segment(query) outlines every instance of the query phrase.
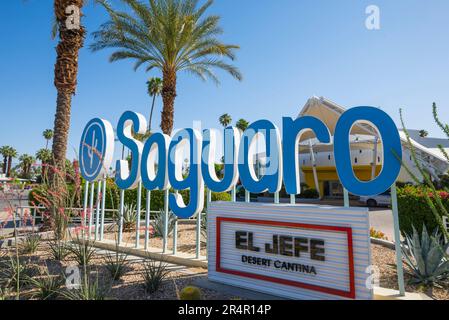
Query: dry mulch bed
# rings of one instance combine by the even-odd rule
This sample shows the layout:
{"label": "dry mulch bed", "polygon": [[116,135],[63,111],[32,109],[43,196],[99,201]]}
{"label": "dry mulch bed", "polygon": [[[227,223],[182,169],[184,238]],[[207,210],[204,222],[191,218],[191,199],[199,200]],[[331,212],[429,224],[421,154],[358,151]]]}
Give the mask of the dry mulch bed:
{"label": "dry mulch bed", "polygon": [[[398,290],[396,259],[395,251],[379,245],[372,244],[372,263],[378,267],[380,272],[380,286],[386,288]],[[449,282],[445,284],[442,288],[435,287],[431,288],[426,288],[421,286],[410,284],[409,283],[412,278],[412,270],[404,263],[404,270],[405,288],[407,292],[421,292],[426,294],[430,297],[437,300],[449,300]]]}
{"label": "dry mulch bed", "polygon": [[[107,292],[106,297],[109,299],[132,300],[178,300],[177,293],[185,287],[191,285],[198,278],[207,277],[207,269],[199,268],[189,268],[171,265],[167,268],[170,270],[166,279],[157,292],[151,294],[147,293],[144,287],[143,266],[143,259],[133,259],[129,261],[126,273],[119,281],[114,281],[106,267],[105,254],[98,253],[91,261],[89,267],[91,281],[96,281],[98,275],[98,281],[102,287]],[[31,271],[33,275],[45,275],[44,271],[47,266],[51,275],[62,275],[68,266],[77,266],[77,263],[73,257],[69,256],[62,262],[53,260],[46,248],[47,244],[43,241],[38,251],[33,254],[22,255],[21,259]],[[201,289],[203,299],[208,300],[223,300],[238,299],[238,297],[229,296],[212,290],[205,289]],[[21,291],[21,298],[26,299],[30,299],[34,290],[25,284]],[[9,259],[4,256],[3,259]]]}
{"label": "dry mulch bed", "polygon": [[[181,252],[193,255],[195,255],[196,251],[196,224],[184,223],[180,222],[178,225],[178,229],[177,248],[178,252]],[[163,245],[163,241],[161,237],[157,237],[149,236],[149,246],[162,249]],[[135,230],[130,232],[123,232],[123,242],[135,244],[136,234]],[[201,256],[207,256],[207,251],[205,239],[201,235]],[[168,237],[167,247],[169,251],[173,251],[173,234]],[[111,240],[116,240],[116,232],[105,233],[105,238]],[[141,229],[140,234],[140,244],[142,248],[144,244],[145,231]]]}
{"label": "dry mulch bed", "polygon": [[[91,263],[91,269],[95,275],[98,271],[100,282],[104,286],[110,288],[107,296],[113,299],[134,300],[157,299],[177,299],[177,293],[175,286],[179,290],[193,283],[196,278],[207,278],[207,269],[199,268],[173,267],[170,272],[167,279],[156,293],[150,294],[146,293],[143,284],[143,268],[142,259],[137,259],[130,261],[127,272],[120,281],[112,281],[105,263],[104,255],[98,253]],[[398,290],[395,258],[395,252],[382,246],[372,244],[372,263],[380,268],[380,286]],[[70,256],[63,262],[53,261],[46,248],[47,244],[43,241],[35,254],[23,256],[24,261],[29,261],[28,265],[35,265],[43,269],[46,264],[52,274],[61,274],[67,266],[76,266],[76,261]],[[441,288],[436,287],[426,288],[408,283],[412,277],[410,268],[404,264],[404,272],[407,292],[422,292],[434,299],[441,300],[449,300],[449,282]],[[195,225],[179,225],[178,251],[195,254]],[[239,297],[228,296],[212,290],[202,289],[203,299],[212,300],[218,300],[239,299]],[[151,238],[150,243],[152,247],[162,247],[162,238]],[[125,241],[134,241],[136,232],[129,232],[124,235]],[[114,239],[114,233],[109,233],[106,238]],[[201,254],[206,255],[204,242]],[[172,238],[169,242],[169,249],[172,249]],[[143,246],[143,231],[141,241]]]}

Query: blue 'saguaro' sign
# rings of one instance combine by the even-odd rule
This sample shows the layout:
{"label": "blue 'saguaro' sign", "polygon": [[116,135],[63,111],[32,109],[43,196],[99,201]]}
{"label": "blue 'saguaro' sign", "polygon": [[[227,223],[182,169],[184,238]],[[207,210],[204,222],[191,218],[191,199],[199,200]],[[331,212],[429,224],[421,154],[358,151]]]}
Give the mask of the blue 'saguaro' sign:
{"label": "blue 'saguaro' sign", "polygon": [[[302,134],[311,130],[322,144],[333,144],[337,172],[343,186],[352,194],[363,196],[384,193],[396,180],[401,169],[402,148],[398,130],[393,120],[382,110],[372,107],[357,107],[348,110],[340,117],[336,125],[333,141],[327,126],[318,118],[307,116],[294,119],[287,117],[283,118],[282,134],[275,124],[267,120],[260,120],[253,123],[243,132],[234,127],[226,127],[222,136],[224,145],[224,177],[220,180],[215,173],[215,159],[217,140],[216,130],[206,130],[202,133],[194,129],[185,129],[177,131],[173,137],[160,133],[154,133],[144,143],[134,138],[132,132],[144,134],[147,126],[145,116],[128,110],[120,117],[117,129],[118,140],[131,151],[131,167],[126,160],[118,160],[116,164],[116,185],[122,189],[132,189],[137,187],[140,181],[147,190],[166,190],[170,188],[190,191],[190,201],[187,205],[178,193],[170,193],[169,204],[172,211],[180,218],[187,218],[203,210],[204,198],[204,186],[215,192],[229,191],[234,187],[239,179],[246,190],[253,193],[270,192],[279,192],[283,183],[288,194],[300,194],[299,161],[299,142]],[[83,177],[90,182],[101,179],[112,162],[114,142],[114,136],[112,126],[107,120],[93,119],[87,125],[83,133],[80,146],[80,166]],[[383,167],[381,173],[373,180],[366,182],[359,181],[353,171],[351,162],[349,137],[351,130],[358,123],[367,123],[376,128],[383,144]],[[263,175],[259,176],[255,171],[255,162],[256,140],[263,137],[266,153],[266,162]],[[183,172],[183,162],[186,148],[190,159],[190,166],[188,172]]]}

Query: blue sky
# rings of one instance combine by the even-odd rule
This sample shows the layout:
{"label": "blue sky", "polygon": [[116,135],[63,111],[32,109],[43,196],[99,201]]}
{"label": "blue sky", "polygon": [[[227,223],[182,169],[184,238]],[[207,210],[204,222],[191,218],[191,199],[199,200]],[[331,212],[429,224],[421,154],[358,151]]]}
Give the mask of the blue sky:
{"label": "blue sky", "polygon": [[[222,83],[218,88],[213,82],[205,83],[189,75],[179,75],[178,96],[175,106],[175,128],[191,127],[194,120],[201,120],[204,127],[216,127],[218,117],[226,111],[235,119],[244,118],[250,121],[267,118],[280,125],[282,116],[296,116],[309,97],[315,95],[324,96],[344,106],[372,105],[380,107],[389,113],[399,125],[398,108],[404,107],[408,127],[428,130],[432,135],[442,136],[432,121],[431,105],[434,101],[439,104],[441,119],[449,119],[449,25],[447,21],[448,0],[338,0],[217,0],[209,12],[221,15],[225,41],[241,46],[236,63],[244,75],[244,82],[237,82],[229,76],[219,72]],[[12,145],[21,153],[33,153],[46,144],[41,134],[44,129],[53,127],[56,93],[53,83],[56,40],[52,40],[50,34],[53,16],[52,0],[8,1],[3,2],[0,14],[0,37],[2,44],[0,52],[0,108],[1,112],[0,145]],[[101,117],[109,120],[115,126],[121,113],[128,109],[149,115],[150,100],[146,93],[145,81],[158,73],[133,72],[131,61],[108,63],[109,52],[91,53],[86,47],[92,42],[89,34],[107,19],[102,8],[91,3],[84,10],[83,22],[89,33],[80,55],[78,90],[73,102],[69,149],[69,158],[73,158],[84,126],[92,117]],[[371,32],[365,28],[365,8],[371,4],[379,5],[381,12],[381,30]],[[153,127],[159,126],[161,103],[159,99]]]}

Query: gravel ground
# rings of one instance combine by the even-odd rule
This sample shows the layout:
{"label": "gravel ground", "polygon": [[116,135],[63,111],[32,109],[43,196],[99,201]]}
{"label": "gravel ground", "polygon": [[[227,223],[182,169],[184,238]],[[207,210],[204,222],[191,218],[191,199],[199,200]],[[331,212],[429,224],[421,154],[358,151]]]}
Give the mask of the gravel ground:
{"label": "gravel ground", "polygon": [[[106,293],[107,299],[134,300],[170,300],[177,299],[177,293],[185,287],[191,285],[196,278],[207,277],[207,269],[199,268],[189,268],[172,265],[168,265],[169,273],[157,292],[151,294],[147,293],[144,287],[143,266],[143,259],[134,257],[129,262],[127,266],[126,273],[119,281],[114,281],[106,267],[105,254],[101,251],[97,251],[89,266],[91,281],[96,281],[98,276],[98,281]],[[44,241],[37,252],[31,255],[23,255],[22,259],[29,271],[33,276],[45,275],[46,266],[51,275],[60,275],[67,270],[68,266],[78,266],[73,256],[68,256],[66,260],[62,262],[52,260],[51,256],[48,252],[48,246]],[[226,300],[235,299],[239,297],[228,296],[212,290],[201,289],[203,299],[210,300]],[[22,290],[22,298],[27,299],[31,298],[33,290],[26,286]],[[4,257],[1,259],[8,259]]]}
{"label": "gravel ground", "polygon": [[[396,259],[395,251],[379,245],[372,245],[372,260],[374,265],[378,266],[380,273],[380,287],[389,288],[398,290],[397,276]],[[447,283],[441,288],[434,287],[429,289],[415,285],[409,284],[409,283],[412,278],[412,271],[404,262],[404,275],[407,292],[422,292],[434,299],[439,300],[449,300],[449,283]]]}
{"label": "gravel ground", "polygon": [[[143,267],[142,258],[130,258],[126,273],[120,281],[113,281],[106,267],[104,252],[97,252],[90,266],[92,280],[96,280],[97,275],[102,286],[108,292],[107,297],[111,299],[136,300],[154,299],[153,300],[177,299],[177,291],[191,284],[196,278],[207,278],[207,270],[202,268],[189,268],[172,265],[168,266],[170,271],[167,278],[162,284],[158,291],[152,294],[147,294],[144,288]],[[43,272],[47,265],[51,275],[60,275],[69,266],[76,266],[77,264],[73,257],[69,256],[64,262],[55,262],[49,255],[46,242],[42,242],[39,249],[35,254],[22,256],[25,262],[35,275]],[[378,245],[372,245],[372,263],[380,268],[380,286],[386,288],[397,289],[397,277],[394,251]],[[435,287],[430,289],[408,284],[411,278],[411,270],[404,265],[405,270],[406,292],[423,292],[436,300],[449,300],[449,283],[442,288]],[[210,300],[218,300],[241,299],[238,297],[228,296],[212,290],[202,289],[203,299]],[[179,240],[189,240],[195,233],[195,226],[186,226],[180,227]],[[24,288],[24,298],[29,297],[32,292],[29,288]],[[158,243],[156,239],[152,239],[153,246]],[[190,246],[186,246],[187,250],[192,250]]]}
{"label": "gravel ground", "polygon": [[[182,252],[194,255],[196,247],[196,225],[194,224],[179,223],[178,228],[177,251]],[[150,236],[149,241],[149,246],[162,249],[163,241],[161,237],[154,237]],[[123,235],[124,242],[129,243],[135,243],[136,236],[136,232],[135,231],[131,232],[124,232]],[[207,253],[206,244],[204,241],[206,239],[202,239],[201,248],[201,255],[206,257]],[[116,234],[115,232],[105,233],[105,238],[111,240],[115,240]],[[168,241],[168,250],[173,250],[173,235],[170,235]],[[140,242],[142,248],[144,243],[145,232],[143,229],[140,233]]]}

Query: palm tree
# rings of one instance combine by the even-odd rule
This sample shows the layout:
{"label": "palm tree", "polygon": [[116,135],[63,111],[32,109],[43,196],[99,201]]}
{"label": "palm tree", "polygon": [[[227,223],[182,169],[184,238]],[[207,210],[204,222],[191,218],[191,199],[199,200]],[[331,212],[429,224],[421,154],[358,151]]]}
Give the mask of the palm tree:
{"label": "palm tree", "polygon": [[152,103],[149,120],[148,127],[148,132],[151,132],[151,126],[153,113],[155,102],[156,97],[160,95],[162,91],[162,79],[155,77],[154,77],[147,81],[147,89],[148,93],[153,99],[152,98]]}
{"label": "palm tree", "polygon": [[245,131],[249,125],[249,122],[244,119],[239,119],[236,124],[236,127],[243,131]]}
{"label": "palm tree", "polygon": [[234,50],[240,47],[223,43],[216,37],[223,32],[219,26],[220,16],[203,17],[205,12],[214,1],[209,0],[197,10],[198,0],[149,0],[149,5],[137,0],[121,0],[130,9],[129,13],[114,10],[105,0],[101,1],[109,14],[110,20],[101,26],[101,29],[93,34],[95,43],[90,46],[93,51],[112,48],[117,50],[110,57],[111,62],[126,59],[132,59],[136,61],[135,70],[145,64],[147,72],[157,68],[162,72],[163,84],[162,92],[163,106],[161,117],[161,128],[164,133],[170,135],[173,129],[174,113],[178,72],[187,71],[205,80],[209,78],[218,84],[219,80],[211,69],[216,68],[224,70],[240,81],[243,77],[236,67],[224,62],[223,58],[235,59]]}
{"label": "palm tree", "polygon": [[[57,90],[56,111],[54,125],[54,136],[52,148],[53,157],[55,164],[61,167],[65,164],[71,113],[71,106],[72,96],[75,94],[77,85],[78,61],[79,50],[83,47],[85,35],[85,30],[80,21],[81,11],[84,5],[84,0],[54,0],[54,12],[56,20],[56,30],[59,37],[59,42],[56,49],[57,56],[54,71],[54,84]],[[75,11],[79,11],[79,16],[75,14]]]}
{"label": "palm tree", "polygon": [[47,130],[44,130],[42,134],[44,138],[46,141],[46,149],[48,149],[48,145],[49,141],[53,138],[54,135],[53,130],[49,129],[45,129]]}
{"label": "palm tree", "polygon": [[8,153],[8,148],[11,148],[8,146],[3,146],[1,147],[0,148],[0,153],[3,157],[2,171],[4,175],[5,174],[6,174],[7,163]]}
{"label": "palm tree", "polygon": [[220,115],[219,121],[222,126],[226,128],[232,121],[232,117],[228,114],[226,113],[221,116]]}
{"label": "palm tree", "polygon": [[41,162],[41,173],[42,177],[45,177],[46,169],[46,165],[51,161],[52,155],[49,149],[39,149],[36,153],[36,159],[40,160]]}
{"label": "palm tree", "polygon": [[26,154],[24,154],[19,157],[20,165],[20,166],[22,170],[23,176],[28,177],[31,171],[31,168],[35,161],[35,159],[33,156]]}
{"label": "palm tree", "polygon": [[9,177],[11,173],[12,161],[15,157],[16,159],[18,155],[17,150],[12,147],[8,147],[7,153],[8,161],[7,167],[7,171],[6,175]]}

